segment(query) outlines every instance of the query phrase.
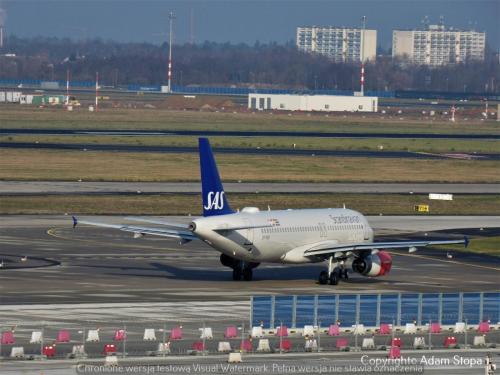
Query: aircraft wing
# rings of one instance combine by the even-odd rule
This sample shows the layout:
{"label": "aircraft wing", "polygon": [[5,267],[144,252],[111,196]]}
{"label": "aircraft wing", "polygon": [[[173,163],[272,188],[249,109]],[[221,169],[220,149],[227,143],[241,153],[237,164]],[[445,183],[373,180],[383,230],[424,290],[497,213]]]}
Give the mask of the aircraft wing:
{"label": "aircraft wing", "polygon": [[464,244],[467,248],[469,241],[465,236],[462,240],[451,240],[435,241],[431,240],[425,241],[410,241],[388,242],[373,242],[365,243],[343,244],[332,244],[330,240],[323,243],[317,244],[304,252],[304,256],[322,256],[333,255],[339,252],[352,252],[372,250],[399,249],[407,249],[410,251],[414,251],[419,247],[423,247],[435,245]]}
{"label": "aircraft wing", "polygon": [[91,221],[83,220],[79,220],[73,216],[73,229],[79,224],[83,224],[107,228],[117,229],[122,231],[134,233],[136,235],[152,235],[179,239],[185,242],[197,239],[199,239],[194,235],[185,227],[178,226],[179,229],[167,228],[158,228],[128,225],[112,224]]}

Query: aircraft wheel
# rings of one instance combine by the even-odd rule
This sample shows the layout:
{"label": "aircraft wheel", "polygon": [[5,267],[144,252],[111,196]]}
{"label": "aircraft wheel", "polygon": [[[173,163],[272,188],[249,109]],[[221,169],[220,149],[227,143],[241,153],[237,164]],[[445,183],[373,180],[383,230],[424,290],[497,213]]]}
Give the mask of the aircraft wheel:
{"label": "aircraft wheel", "polygon": [[349,277],[348,275],[348,271],[349,270],[345,269],[341,271],[342,277],[342,279],[347,281]]}
{"label": "aircraft wheel", "polygon": [[234,281],[240,281],[242,276],[242,272],[240,268],[234,268],[233,270],[233,274],[232,276]]}
{"label": "aircraft wheel", "polygon": [[330,285],[337,285],[339,280],[339,275],[337,271],[335,271],[331,273],[330,278]]}
{"label": "aircraft wheel", "polygon": [[243,279],[246,281],[251,281],[253,277],[253,272],[251,268],[245,268],[243,271]]}
{"label": "aircraft wheel", "polygon": [[324,285],[326,285],[328,282],[328,273],[325,271],[321,271],[319,275],[319,279],[318,280],[319,284]]}

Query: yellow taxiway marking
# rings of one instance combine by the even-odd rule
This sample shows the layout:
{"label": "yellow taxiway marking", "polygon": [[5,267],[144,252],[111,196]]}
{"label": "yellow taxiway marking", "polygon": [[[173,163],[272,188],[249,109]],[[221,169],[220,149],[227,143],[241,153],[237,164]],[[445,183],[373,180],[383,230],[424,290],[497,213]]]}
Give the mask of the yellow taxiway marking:
{"label": "yellow taxiway marking", "polygon": [[428,259],[433,261],[437,261],[445,263],[452,263],[460,265],[464,265],[479,268],[491,270],[500,271],[500,268],[474,264],[453,260],[449,260],[439,259],[433,257],[422,255],[410,254],[395,252],[389,252],[390,254],[395,255],[396,255],[419,258],[424,259]]}
{"label": "yellow taxiway marking", "polygon": [[113,243],[103,242],[98,241],[90,239],[86,239],[67,237],[61,235],[55,232],[60,229],[67,229],[63,228],[53,227],[55,228],[49,228],[46,233],[51,236],[59,239],[77,241],[91,243],[99,245],[108,246],[117,246],[123,248],[143,249],[148,250],[164,251],[162,250],[180,251],[176,248],[162,247],[159,249],[155,247],[140,245],[133,245]]}

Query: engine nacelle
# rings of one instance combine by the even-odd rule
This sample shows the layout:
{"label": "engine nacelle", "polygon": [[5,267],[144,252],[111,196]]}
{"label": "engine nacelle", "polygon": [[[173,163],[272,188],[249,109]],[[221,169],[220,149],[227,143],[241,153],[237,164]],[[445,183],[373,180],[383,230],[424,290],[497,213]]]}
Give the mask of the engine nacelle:
{"label": "engine nacelle", "polygon": [[355,259],[352,264],[353,271],[361,274],[365,276],[374,276],[372,277],[382,276],[389,273],[392,265],[392,258],[390,254],[384,251],[380,251],[376,254],[371,254],[367,256]]}

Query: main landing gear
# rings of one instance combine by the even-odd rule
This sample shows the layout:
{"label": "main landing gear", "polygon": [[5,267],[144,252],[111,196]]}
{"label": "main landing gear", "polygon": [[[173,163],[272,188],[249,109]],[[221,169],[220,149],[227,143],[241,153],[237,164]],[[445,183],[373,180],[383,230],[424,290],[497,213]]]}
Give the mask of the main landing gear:
{"label": "main landing gear", "polygon": [[319,275],[318,283],[324,285],[328,284],[333,285],[337,285],[340,280],[348,280],[348,272],[343,260],[339,262],[330,256],[328,266],[328,271],[321,271]]}

